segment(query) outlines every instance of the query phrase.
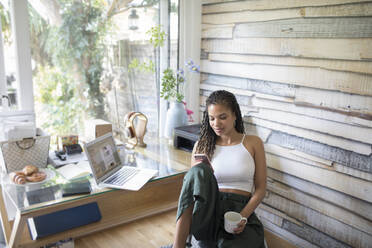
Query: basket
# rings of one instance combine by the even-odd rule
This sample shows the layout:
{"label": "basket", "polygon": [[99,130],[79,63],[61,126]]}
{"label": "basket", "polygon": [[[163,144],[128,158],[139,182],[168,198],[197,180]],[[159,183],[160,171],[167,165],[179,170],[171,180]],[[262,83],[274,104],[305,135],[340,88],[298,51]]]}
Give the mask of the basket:
{"label": "basket", "polygon": [[47,166],[47,162],[49,151],[50,140],[50,136],[40,130],[42,129],[37,129],[37,136],[33,138],[28,138],[20,140],[12,140],[0,142],[0,146],[4,161],[6,172],[8,173],[21,170],[27,165],[33,165],[40,168],[44,168]]}

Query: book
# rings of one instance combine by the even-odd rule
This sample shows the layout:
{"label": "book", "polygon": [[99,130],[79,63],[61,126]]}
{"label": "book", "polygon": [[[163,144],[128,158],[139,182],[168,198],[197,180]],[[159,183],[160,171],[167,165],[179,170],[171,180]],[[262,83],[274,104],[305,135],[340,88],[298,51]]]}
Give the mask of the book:
{"label": "book", "polygon": [[66,179],[69,180],[78,178],[86,176],[92,173],[91,168],[88,161],[80,161],[79,163],[75,164],[67,164],[55,170]]}
{"label": "book", "polygon": [[60,188],[58,185],[54,185],[54,186],[38,189],[26,192],[27,201],[29,205],[45,202],[54,200],[56,199],[55,195],[55,193],[56,195]]}
{"label": "book", "polygon": [[[101,218],[101,214],[97,203],[95,202],[90,203],[71,208],[66,209],[43,215],[31,218],[28,218],[27,222],[32,240],[35,240],[43,237],[61,232],[77,227],[99,221]],[[55,192],[55,188],[46,188],[28,192],[25,194],[30,205],[33,204],[38,203],[47,199],[54,199]],[[39,195],[42,198],[38,198]]]}
{"label": "book", "polygon": [[62,195],[63,197],[80,194],[89,194],[91,191],[91,186],[89,180],[84,180],[82,181],[78,181],[69,183],[62,186]]}

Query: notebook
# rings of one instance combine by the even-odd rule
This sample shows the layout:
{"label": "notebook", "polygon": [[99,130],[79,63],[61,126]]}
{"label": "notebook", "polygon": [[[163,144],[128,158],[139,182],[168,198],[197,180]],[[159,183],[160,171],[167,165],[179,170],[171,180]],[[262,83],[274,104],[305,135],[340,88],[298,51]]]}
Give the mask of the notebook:
{"label": "notebook", "polygon": [[92,170],[93,176],[98,186],[137,191],[159,172],[157,170],[128,166],[124,166],[121,161],[112,133],[108,133],[90,142],[85,145],[85,152]]}

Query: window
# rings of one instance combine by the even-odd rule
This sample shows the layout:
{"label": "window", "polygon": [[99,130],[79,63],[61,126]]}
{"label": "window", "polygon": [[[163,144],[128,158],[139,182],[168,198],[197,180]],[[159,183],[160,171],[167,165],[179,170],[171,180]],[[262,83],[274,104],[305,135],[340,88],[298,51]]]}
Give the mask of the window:
{"label": "window", "polygon": [[30,55],[27,48],[28,43],[24,40],[28,40],[27,31],[28,26],[27,19],[23,17],[27,11],[27,1],[23,0],[15,1],[8,1],[2,0],[0,3],[0,20],[1,24],[0,43],[0,127],[0,140],[4,139],[4,130],[15,121],[18,122],[34,122],[35,118],[33,110],[33,96],[31,76],[31,62]]}
{"label": "window", "polygon": [[18,87],[16,75],[15,50],[15,45],[14,38],[12,33],[11,26],[10,9],[9,2],[3,1],[0,5],[0,11],[1,19],[0,17],[1,27],[1,36],[0,38],[2,47],[0,48],[2,51],[1,55],[0,70],[1,79],[0,84],[0,92],[2,97],[1,102],[1,108],[6,110],[11,109],[17,109],[18,102],[17,95]]}
{"label": "window", "polygon": [[[149,130],[155,135],[161,128],[155,128],[158,124],[163,127],[165,114],[167,107],[166,102],[158,98],[161,72],[166,67],[177,68],[177,62],[192,58],[198,65],[200,50],[200,31],[201,5],[200,1],[176,0],[137,0],[133,1],[121,0],[86,0],[82,1],[72,0],[31,1],[23,0],[11,1],[1,0],[0,5],[2,19],[5,13],[13,17],[8,21],[16,28],[14,45],[18,55],[15,59],[17,71],[9,88],[13,88],[14,94],[10,115],[20,115],[25,114],[32,117],[34,112],[34,105],[37,118],[37,126],[48,128],[50,133],[81,132],[82,124],[87,117],[103,118],[113,122],[115,130],[120,131],[126,111],[126,105],[128,110],[145,111],[142,104],[151,102],[154,112],[144,112],[150,116]],[[129,54],[132,58],[144,56],[136,50],[123,49],[125,44],[129,44],[133,47],[144,47],[148,41],[146,37],[141,41],[135,38],[135,32],[141,32],[139,23],[138,29],[131,29],[127,38],[120,36],[120,30],[128,25],[127,20],[122,18],[122,26],[118,29],[110,29],[110,25],[100,25],[96,18],[99,14],[112,13],[111,19],[123,12],[128,16],[132,14],[134,9],[138,18],[137,23],[141,22],[141,18],[148,17],[150,11],[158,11],[151,21],[160,25],[170,38],[161,49],[155,49],[147,54],[155,66],[155,76],[142,72],[128,71],[123,64],[133,62],[127,57],[122,57],[123,53]],[[199,77],[191,74],[188,78],[188,86],[185,93],[188,108],[194,111],[194,117],[197,122],[199,109],[198,99],[199,87]],[[72,32],[72,29],[56,30],[60,26],[80,28],[80,32],[69,34],[75,43],[82,50],[63,57],[71,51],[71,47],[65,46],[54,46],[52,42],[47,42],[48,37],[56,40],[55,45],[66,44],[66,32]],[[68,18],[63,20],[62,15],[69,15],[73,17],[82,17],[82,15],[74,15],[70,7],[77,2],[91,3],[92,12],[80,19]],[[155,100],[146,102],[140,93],[141,87],[134,79],[144,79],[152,79],[151,86],[156,87],[156,91],[150,90]],[[91,41],[99,48],[103,48],[103,53],[97,53],[89,60],[84,52]],[[131,85],[136,89],[129,97],[119,96],[118,92]],[[77,73],[89,63],[101,59],[102,63],[92,67],[85,74]],[[93,80],[86,80],[103,68],[100,75],[100,85]],[[0,81],[0,93],[8,93],[4,81]],[[0,106],[0,119],[9,113]],[[109,35],[100,36],[93,33],[107,30]],[[89,33],[89,39],[80,39],[83,32]],[[76,21],[88,21],[85,26],[76,25]],[[123,84],[122,76],[134,80]],[[4,56],[4,49],[0,49],[0,61]],[[0,64],[0,77],[5,76]],[[142,28],[148,30],[153,24],[149,24]],[[87,11],[82,7],[74,9],[80,11]],[[176,24],[181,13],[181,22]],[[113,88],[107,84],[107,78],[110,83]],[[111,109],[107,108],[111,100]],[[102,100],[101,92],[106,97]],[[1,35],[5,36],[3,27]],[[120,109],[116,113],[112,109]],[[62,117],[50,118],[58,115]],[[76,127],[75,131],[69,127]],[[89,83],[83,85],[82,81]],[[77,63],[71,63],[74,59]],[[182,48],[178,49],[179,43]],[[57,61],[59,55],[61,60]],[[66,83],[55,83],[61,81]],[[89,111],[96,109],[100,111]]]}
{"label": "window", "polygon": [[[30,26],[30,44],[33,68],[32,73],[34,92],[34,101],[37,125],[54,134],[84,133],[84,122],[88,119],[103,119],[113,123],[114,129],[121,136],[124,124],[124,116],[131,111],[143,112],[149,119],[146,136],[157,136],[159,128],[159,115],[160,59],[167,59],[173,68],[177,68],[178,38],[178,0],[155,0],[115,1],[96,1],[54,0],[52,4],[45,5],[40,1],[30,1],[28,7],[28,15]],[[164,32],[167,36],[163,42],[167,43],[170,36],[170,49],[167,54],[161,53],[159,48],[150,43],[151,33],[148,32],[152,28],[160,28],[157,32]],[[161,20],[165,16],[168,21],[164,26]]]}

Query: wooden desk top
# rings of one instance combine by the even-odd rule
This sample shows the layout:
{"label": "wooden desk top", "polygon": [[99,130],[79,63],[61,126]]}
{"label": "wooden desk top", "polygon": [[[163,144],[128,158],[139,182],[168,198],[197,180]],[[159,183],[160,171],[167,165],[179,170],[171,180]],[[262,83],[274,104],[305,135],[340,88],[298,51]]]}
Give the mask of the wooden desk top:
{"label": "wooden desk top", "polygon": [[177,170],[183,171],[187,171],[190,167],[191,161],[191,153],[178,149],[169,144],[168,140],[159,138],[155,142],[151,143],[145,148],[137,147],[135,148],[136,152],[140,153],[147,157],[156,161],[164,165],[169,166]]}
{"label": "wooden desk top", "polygon": [[[125,163],[134,166],[139,166],[158,170],[159,174],[149,181],[157,181],[166,178],[182,174],[190,168],[191,155],[192,154],[178,149],[169,144],[168,140],[159,138],[160,139],[154,139],[148,143],[146,148],[137,147],[133,150],[129,150],[125,152]],[[56,199],[52,201],[44,202],[28,206],[23,201],[19,201],[22,197],[24,200],[26,192],[31,190],[23,186],[17,186],[13,184],[3,184],[2,187],[7,193],[13,201],[14,205],[23,213],[31,213],[35,211],[57,205],[63,205],[68,202],[91,197],[95,195],[117,190],[118,189],[102,188],[97,188],[93,179],[91,179],[92,189],[93,187],[92,193],[87,195],[79,195],[67,197],[63,197],[56,192]],[[56,182],[50,184],[58,185],[58,180],[53,180]],[[14,216],[7,216],[12,220]],[[24,194],[23,198],[20,194]],[[40,185],[41,188],[44,185]]]}
{"label": "wooden desk top", "polygon": [[[191,154],[187,152],[176,149],[165,140],[160,139],[150,143],[147,148],[136,148],[132,153],[128,152],[128,159],[133,159],[133,161],[148,164],[151,166],[158,166],[159,170],[159,175],[138,191],[133,191],[110,189],[105,188],[95,191],[88,195],[65,197],[51,201],[20,208],[19,206],[14,221],[8,221],[9,216],[6,211],[3,197],[0,194],[0,203],[1,217],[4,224],[5,236],[9,247],[38,247],[61,240],[68,238],[75,238],[112,227],[121,224],[173,209],[177,207],[178,199],[182,185],[184,173],[189,169]],[[82,205],[91,202],[97,202],[102,216],[100,221],[74,228],[36,240],[32,240],[26,224],[26,219]],[[13,202],[25,197],[19,194],[25,193],[25,187],[22,188],[11,185],[2,184],[2,190],[6,192],[8,196],[12,197],[11,191],[15,194],[16,198]]]}

